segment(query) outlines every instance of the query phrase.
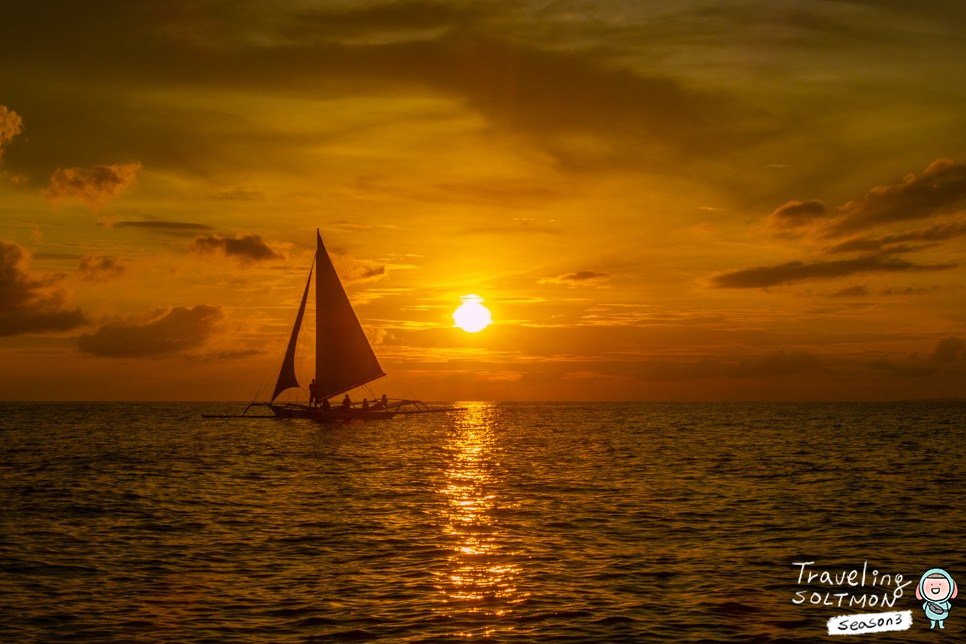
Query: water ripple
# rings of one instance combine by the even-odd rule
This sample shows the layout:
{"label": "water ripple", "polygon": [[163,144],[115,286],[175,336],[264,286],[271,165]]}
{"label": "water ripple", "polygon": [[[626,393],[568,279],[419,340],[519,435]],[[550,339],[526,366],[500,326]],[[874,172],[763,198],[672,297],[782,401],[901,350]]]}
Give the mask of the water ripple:
{"label": "water ripple", "polygon": [[[378,641],[392,642],[551,641],[807,642],[824,635],[825,620],[846,610],[793,602],[796,590],[825,590],[798,584],[792,562],[813,561],[832,571],[868,565],[913,579],[930,566],[966,571],[962,548],[964,423],[961,405],[542,405],[473,403],[462,414],[324,427],[301,421],[200,420],[200,412],[230,409],[187,405],[2,405],[0,483],[0,641],[249,642]],[[919,617],[911,631],[875,641],[926,641]],[[914,596],[901,599],[901,610],[918,610]]]}

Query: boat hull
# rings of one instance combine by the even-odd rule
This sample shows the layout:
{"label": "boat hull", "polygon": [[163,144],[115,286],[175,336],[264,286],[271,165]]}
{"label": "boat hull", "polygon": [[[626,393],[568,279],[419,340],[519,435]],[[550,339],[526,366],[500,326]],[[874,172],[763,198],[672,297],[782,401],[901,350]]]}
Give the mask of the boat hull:
{"label": "boat hull", "polygon": [[394,412],[389,410],[352,408],[345,410],[340,408],[324,409],[302,404],[268,404],[269,409],[279,418],[296,418],[313,420],[319,422],[338,422],[384,420],[392,419]]}

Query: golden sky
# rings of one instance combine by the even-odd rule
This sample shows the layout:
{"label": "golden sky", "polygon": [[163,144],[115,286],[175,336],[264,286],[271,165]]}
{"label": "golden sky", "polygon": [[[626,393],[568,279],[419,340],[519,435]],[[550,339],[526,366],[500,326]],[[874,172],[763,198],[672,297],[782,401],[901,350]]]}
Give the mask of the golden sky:
{"label": "golden sky", "polygon": [[[3,2],[0,50],[0,400],[243,400],[273,385],[320,229],[359,317],[389,377],[374,388],[431,400],[874,400],[961,396],[966,389],[966,82],[966,15],[959,0],[907,4],[875,0],[757,1],[245,1]],[[483,297],[495,323],[476,335],[454,328],[451,313],[468,293]]]}

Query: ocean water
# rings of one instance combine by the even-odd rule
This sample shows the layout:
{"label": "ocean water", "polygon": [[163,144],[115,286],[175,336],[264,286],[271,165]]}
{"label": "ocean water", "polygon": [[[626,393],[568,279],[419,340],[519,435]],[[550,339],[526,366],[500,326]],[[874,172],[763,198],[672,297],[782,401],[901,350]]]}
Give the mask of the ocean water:
{"label": "ocean water", "polygon": [[240,405],[156,404],[3,404],[0,411],[0,642],[468,642],[816,642],[828,637],[826,621],[835,615],[913,611],[909,631],[856,636],[860,642],[955,641],[966,635],[966,594],[953,600],[945,631],[931,630],[914,592],[921,574],[941,567],[966,583],[966,406],[959,404],[468,404],[458,413],[404,417],[382,422],[319,425],[300,420],[202,419],[200,413],[238,413]]}

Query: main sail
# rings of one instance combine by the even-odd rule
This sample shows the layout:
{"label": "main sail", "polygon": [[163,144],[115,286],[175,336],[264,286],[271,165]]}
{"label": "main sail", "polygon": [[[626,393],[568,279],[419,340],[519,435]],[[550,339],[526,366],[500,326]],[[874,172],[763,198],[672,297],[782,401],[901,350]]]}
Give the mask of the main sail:
{"label": "main sail", "polygon": [[322,241],[321,235],[317,231],[316,275],[316,365],[315,374],[320,398],[325,399],[363,385],[385,375],[354,312]]}
{"label": "main sail", "polygon": [[296,348],[310,287],[312,275],[312,267],[309,274],[303,294],[298,312],[290,339],[271,401],[274,401],[281,392],[289,388],[300,386],[295,372],[295,356]]}

